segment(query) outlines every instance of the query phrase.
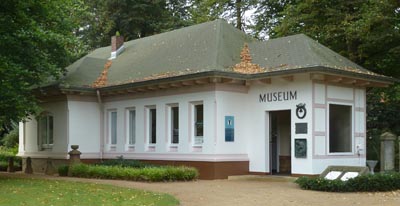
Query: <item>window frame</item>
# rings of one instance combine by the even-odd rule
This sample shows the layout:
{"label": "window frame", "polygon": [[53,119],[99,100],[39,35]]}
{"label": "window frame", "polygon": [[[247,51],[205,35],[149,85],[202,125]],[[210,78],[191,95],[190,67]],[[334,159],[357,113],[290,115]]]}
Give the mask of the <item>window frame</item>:
{"label": "window frame", "polygon": [[[49,150],[53,148],[54,144],[54,115],[53,115],[49,112],[44,112],[38,116],[37,119],[37,124],[38,140],[39,150],[43,151],[44,150]],[[42,133],[42,123],[41,121],[45,118],[46,120],[46,133],[45,138],[43,138]],[[51,121],[51,125],[50,123]]]}
{"label": "window frame", "polygon": [[[172,146],[175,146],[179,145],[180,141],[180,108],[178,103],[173,103],[175,104],[167,104],[167,126],[168,144]],[[174,118],[173,120],[174,116],[175,118],[173,110],[175,108],[177,108],[178,117],[177,115],[178,120],[177,124],[178,124],[177,142],[174,142]]]}
{"label": "window frame", "polygon": [[[111,110],[107,110],[107,120],[108,136],[109,144],[113,146],[117,145],[118,143],[118,114],[117,109],[109,109]],[[112,115],[114,113],[116,114],[115,129],[115,143],[113,143],[113,136],[112,131],[113,133]]]}
{"label": "window frame", "polygon": [[[157,109],[156,105],[145,106],[146,112],[146,137],[147,139],[146,144],[148,144],[150,146],[155,146],[157,143]],[[153,135],[152,127],[153,129],[152,121],[152,117],[151,113],[153,109],[155,112],[155,126],[154,124],[155,130],[154,128],[155,136],[155,142],[152,142],[152,133]]]}
{"label": "window frame", "polygon": [[[126,145],[130,146],[134,146],[136,145],[137,135],[137,115],[136,108],[134,107],[129,107],[131,108],[126,108]],[[131,128],[132,130],[131,123],[132,123],[131,112],[134,112],[134,121],[133,130],[134,128],[133,137],[133,141],[131,142],[132,133]]]}
{"label": "window frame", "polygon": [[[327,149],[327,154],[332,156],[339,155],[337,156],[344,155],[354,155],[355,153],[354,144],[355,146],[354,129],[354,125],[355,127],[354,120],[354,106],[352,103],[336,102],[327,102],[327,109],[326,107],[327,112],[326,126],[327,142],[326,144],[327,146],[326,151]],[[330,149],[330,105],[347,106],[351,107],[350,108],[351,122],[351,129],[350,133],[351,143],[351,151],[349,152],[331,152]]]}
{"label": "window frame", "polygon": [[[203,101],[198,101],[196,102],[191,102],[191,116],[192,114],[191,123],[191,129],[192,127],[191,134],[192,132],[191,136],[193,141],[193,146],[202,146],[204,143],[204,135],[205,137],[204,130],[205,132],[204,123],[205,117],[204,113],[205,109]],[[203,113],[202,121],[201,125],[202,124],[203,135],[201,136],[197,136],[197,127],[196,129],[197,121],[197,111],[196,107],[200,105],[202,105],[203,109],[202,113]],[[195,141],[200,138],[201,138],[201,142]]]}

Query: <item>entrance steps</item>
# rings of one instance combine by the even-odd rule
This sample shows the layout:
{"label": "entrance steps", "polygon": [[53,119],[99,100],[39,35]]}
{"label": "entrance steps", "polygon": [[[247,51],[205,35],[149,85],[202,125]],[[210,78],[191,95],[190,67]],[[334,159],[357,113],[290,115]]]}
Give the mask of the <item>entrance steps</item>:
{"label": "entrance steps", "polygon": [[236,175],[234,176],[228,176],[228,180],[233,181],[243,180],[246,181],[257,181],[274,182],[292,182],[296,180],[298,178],[296,177],[281,175]]}

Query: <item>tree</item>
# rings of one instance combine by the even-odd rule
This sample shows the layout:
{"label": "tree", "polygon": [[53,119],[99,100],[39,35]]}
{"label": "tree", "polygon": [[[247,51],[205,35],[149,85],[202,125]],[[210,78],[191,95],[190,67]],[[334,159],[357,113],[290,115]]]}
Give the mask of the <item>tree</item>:
{"label": "tree", "polygon": [[82,45],[73,33],[79,26],[76,18],[71,18],[71,16],[78,16],[83,6],[81,1],[77,0],[72,1],[54,0],[27,1],[11,0],[0,3],[0,97],[0,128],[4,129],[12,122],[18,122],[37,111],[37,106],[35,98],[31,95],[31,89],[39,86],[45,83],[51,78],[59,77],[63,72],[63,68],[69,64],[84,53]]}
{"label": "tree", "polygon": [[276,36],[274,29],[279,23],[281,23],[285,16],[283,10],[289,5],[294,3],[294,0],[263,0],[258,2],[258,3],[255,7],[255,11],[253,15],[254,25],[251,25],[250,27],[252,31],[252,35],[260,39],[266,39],[272,36]]}
{"label": "tree", "polygon": [[160,0],[106,0],[102,1],[94,0],[84,0],[87,7],[87,11],[82,20],[82,29],[76,34],[92,49],[109,45],[111,36],[115,35],[117,31],[122,35],[126,41],[148,36],[190,25],[188,13],[188,5],[186,0],[170,0],[166,1]]}
{"label": "tree", "polygon": [[238,29],[243,30],[248,27],[244,23],[243,18],[244,12],[250,9],[255,7],[258,1],[252,0],[193,0],[191,3],[191,8],[190,12],[192,17],[192,21],[196,24],[200,23],[214,20],[218,18],[223,18],[234,24]]}

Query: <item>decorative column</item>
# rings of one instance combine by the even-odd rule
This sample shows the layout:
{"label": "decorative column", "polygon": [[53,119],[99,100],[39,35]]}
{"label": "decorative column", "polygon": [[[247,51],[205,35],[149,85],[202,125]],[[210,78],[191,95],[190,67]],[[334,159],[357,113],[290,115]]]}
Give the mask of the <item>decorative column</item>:
{"label": "decorative column", "polygon": [[70,155],[69,160],[69,165],[68,176],[72,176],[72,172],[71,167],[74,165],[79,164],[81,163],[80,158],[81,152],[78,150],[79,146],[80,145],[71,145],[71,149],[72,149],[68,154]]}
{"label": "decorative column", "polygon": [[396,136],[393,134],[389,132],[385,132],[380,136],[381,144],[381,149],[380,153],[381,162],[380,160],[381,165],[380,166],[381,172],[390,171],[394,171],[395,167],[394,165],[395,157],[394,141],[396,140]]}

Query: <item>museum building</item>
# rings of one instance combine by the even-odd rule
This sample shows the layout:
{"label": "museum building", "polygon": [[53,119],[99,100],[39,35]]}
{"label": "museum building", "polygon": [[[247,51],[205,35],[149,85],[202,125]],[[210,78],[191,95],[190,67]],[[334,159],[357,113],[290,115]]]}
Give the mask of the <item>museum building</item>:
{"label": "museum building", "polygon": [[82,161],[89,163],[120,157],[141,160],[155,164],[186,165],[198,168],[202,179],[213,179],[226,178],[231,175],[262,174],[317,175],[330,165],[365,166],[366,158],[366,87],[386,87],[392,83],[392,79],[367,70],[302,34],[262,41],[254,39],[222,20],[217,20],[126,42],[121,35],[112,37],[111,46],[97,49],[67,67],[67,74],[58,81],[51,82],[33,91],[44,111],[39,115],[19,124],[19,156],[32,158],[34,172],[44,172],[49,157],[55,166],[67,163],[70,145],[79,145]]}

